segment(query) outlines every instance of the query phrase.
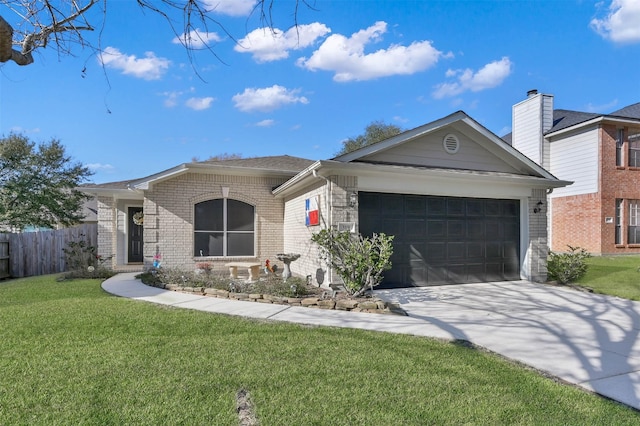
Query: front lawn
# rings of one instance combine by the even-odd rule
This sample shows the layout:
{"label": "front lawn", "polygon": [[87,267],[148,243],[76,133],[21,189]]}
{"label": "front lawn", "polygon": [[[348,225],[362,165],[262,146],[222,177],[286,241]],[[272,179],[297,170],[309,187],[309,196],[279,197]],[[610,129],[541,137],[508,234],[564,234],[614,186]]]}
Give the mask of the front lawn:
{"label": "front lawn", "polygon": [[321,328],[246,319],[166,307],[107,295],[96,279],[58,282],[51,276],[0,282],[0,424],[81,424],[110,425],[133,424],[237,425],[236,394],[246,390],[261,425],[312,425],[539,424],[551,425],[638,424],[638,412],[611,401],[554,381],[491,354],[465,345],[415,337],[348,329]]}
{"label": "front lawn", "polygon": [[588,287],[599,293],[617,296],[628,299],[640,301],[640,256],[600,256],[598,257],[592,257],[587,260],[588,267],[586,275],[577,281],[576,284]]}

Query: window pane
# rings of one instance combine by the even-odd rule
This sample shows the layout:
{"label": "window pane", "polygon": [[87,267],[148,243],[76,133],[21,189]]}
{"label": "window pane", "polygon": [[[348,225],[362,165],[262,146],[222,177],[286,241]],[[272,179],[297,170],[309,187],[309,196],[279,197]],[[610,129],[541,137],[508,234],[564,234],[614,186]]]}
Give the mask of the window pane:
{"label": "window pane", "polygon": [[630,129],[628,138],[629,146],[629,167],[640,167],[640,129]]}
{"label": "window pane", "polygon": [[227,203],[228,231],[254,231],[254,207],[244,202],[228,199]]}
{"label": "window pane", "polygon": [[640,200],[629,200],[629,225],[632,226],[640,226]]}
{"label": "window pane", "polygon": [[228,244],[227,251],[227,256],[250,256],[254,255],[254,233],[227,233]]}
{"label": "window pane", "polygon": [[194,229],[197,231],[224,231],[223,220],[223,199],[216,199],[202,202],[195,205],[194,214]]}
{"label": "window pane", "polygon": [[623,166],[623,158],[622,154],[624,139],[624,129],[618,129],[616,144],[616,166]]}
{"label": "window pane", "polygon": [[223,233],[215,232],[196,232],[194,235],[194,256],[223,256]]}
{"label": "window pane", "polygon": [[615,244],[622,244],[622,219],[623,199],[616,199],[616,208],[615,231]]}

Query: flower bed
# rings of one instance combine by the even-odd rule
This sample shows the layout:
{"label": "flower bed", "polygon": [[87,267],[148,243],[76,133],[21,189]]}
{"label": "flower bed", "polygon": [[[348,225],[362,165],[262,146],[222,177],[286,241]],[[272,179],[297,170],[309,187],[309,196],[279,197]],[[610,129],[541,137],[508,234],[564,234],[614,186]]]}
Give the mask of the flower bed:
{"label": "flower bed", "polygon": [[150,285],[172,291],[177,291],[187,293],[196,293],[205,296],[262,303],[277,304],[293,306],[300,306],[309,308],[385,314],[407,315],[405,311],[397,304],[386,302],[378,298],[352,298],[343,293],[332,297],[327,296],[328,290],[320,294],[309,297],[287,297],[258,293],[238,293],[220,289],[212,288],[182,286],[177,284],[149,283]]}

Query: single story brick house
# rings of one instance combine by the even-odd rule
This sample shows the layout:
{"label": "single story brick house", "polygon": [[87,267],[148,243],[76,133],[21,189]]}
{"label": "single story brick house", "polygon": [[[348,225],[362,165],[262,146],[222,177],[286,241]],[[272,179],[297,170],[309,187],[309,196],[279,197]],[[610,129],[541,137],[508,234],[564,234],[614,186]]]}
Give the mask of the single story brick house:
{"label": "single story brick house", "polygon": [[278,156],[186,163],[141,179],[96,185],[83,188],[98,199],[98,250],[100,255],[111,258],[111,266],[117,270],[150,265],[157,254],[162,256],[163,267],[194,269],[197,262],[209,262],[218,270],[230,262],[256,262],[275,261],[277,253],[298,253],[301,257],[290,265],[294,275],[310,276],[314,283],[326,285],[339,279],[319,260],[317,248],[310,240],[313,233],[327,226],[367,235],[383,232],[394,236],[393,268],[385,274],[384,287],[400,287],[526,279],[540,281],[546,280],[547,232],[547,191],[570,184],[556,178],[463,112],[457,112],[381,142],[329,160],[315,161],[288,156]]}

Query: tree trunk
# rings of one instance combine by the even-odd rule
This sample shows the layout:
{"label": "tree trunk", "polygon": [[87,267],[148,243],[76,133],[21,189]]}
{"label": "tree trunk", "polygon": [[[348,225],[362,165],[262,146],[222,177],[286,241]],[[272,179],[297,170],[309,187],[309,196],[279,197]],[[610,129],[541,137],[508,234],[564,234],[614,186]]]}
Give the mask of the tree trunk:
{"label": "tree trunk", "polygon": [[34,62],[31,52],[26,53],[22,53],[16,50],[12,49],[12,45],[13,29],[9,23],[5,19],[0,16],[0,63],[3,63],[12,60],[19,65],[28,65]]}

